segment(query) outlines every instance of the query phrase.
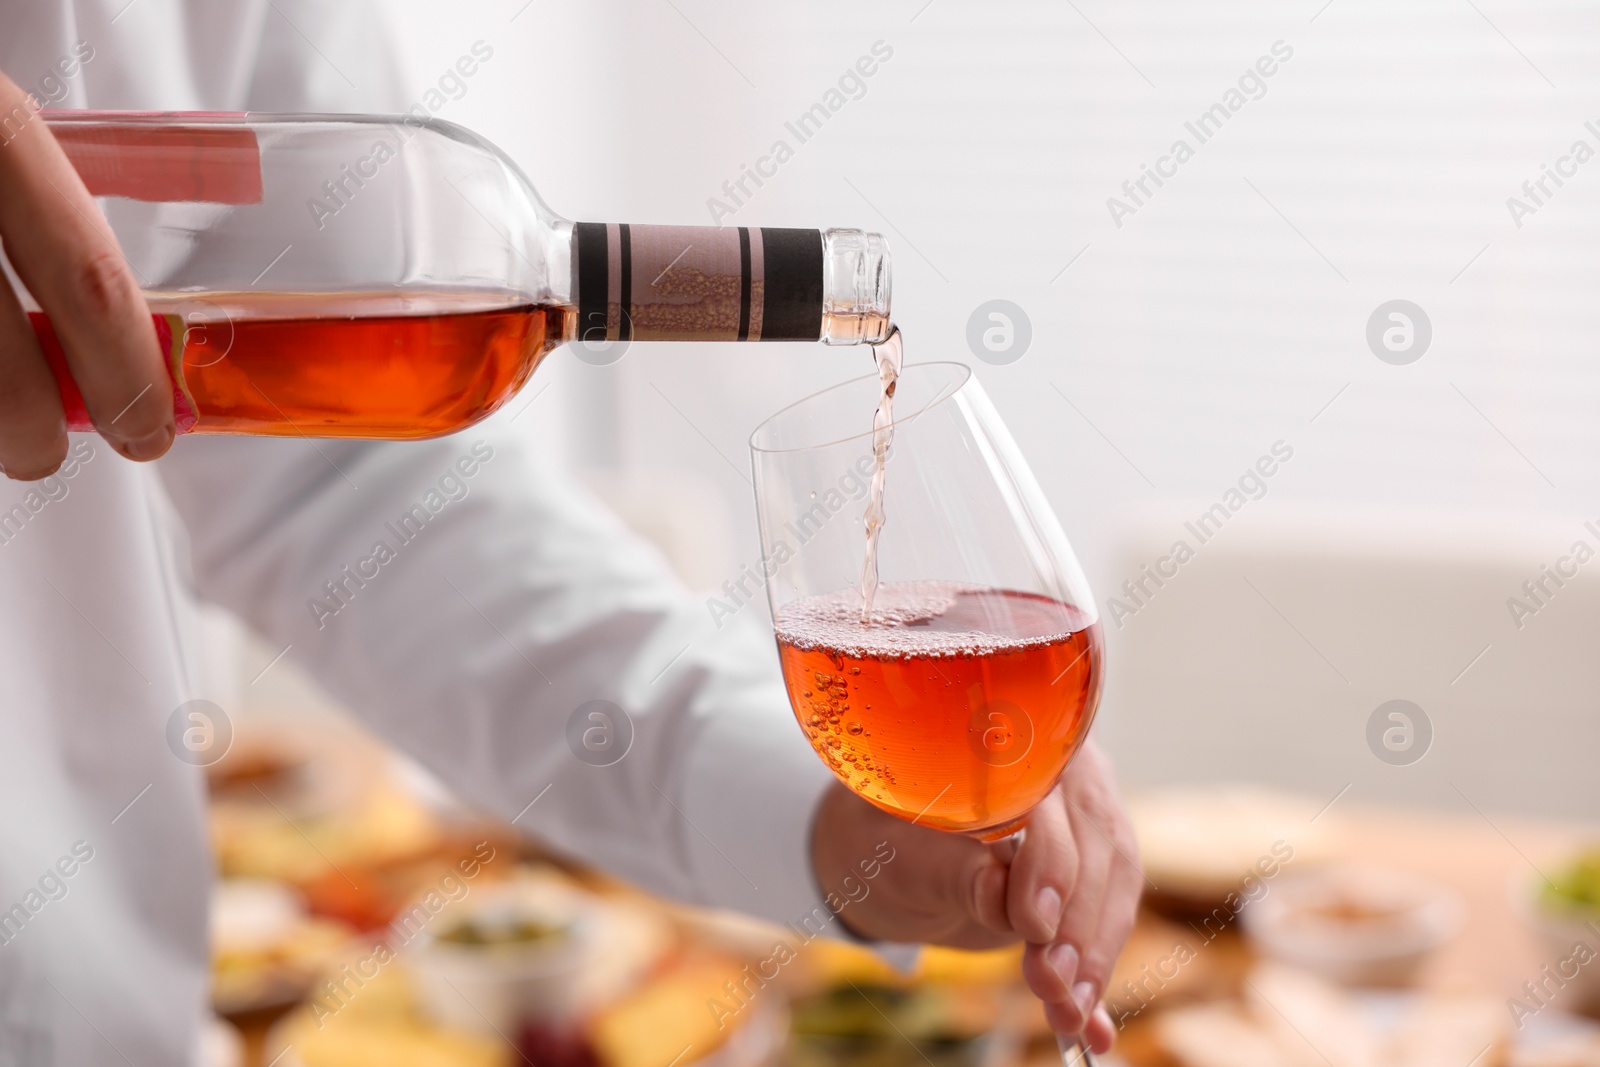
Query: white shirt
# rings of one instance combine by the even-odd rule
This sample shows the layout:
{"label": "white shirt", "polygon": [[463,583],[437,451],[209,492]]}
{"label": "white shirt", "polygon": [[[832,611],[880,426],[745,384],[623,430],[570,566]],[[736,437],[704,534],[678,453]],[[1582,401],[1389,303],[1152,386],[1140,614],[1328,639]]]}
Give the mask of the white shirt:
{"label": "white shirt", "polygon": [[[0,532],[0,1065],[189,1062],[206,1009],[209,860],[200,773],[171,752],[165,735],[174,709],[194,697],[194,599],[208,599],[236,612],[310,671],[375,729],[435,771],[469,801],[511,819],[552,846],[669,896],[793,922],[821,905],[807,859],[810,816],[829,779],[789,714],[770,638],[751,625],[714,629],[703,606],[678,587],[659,556],[495,419],[453,438],[404,444],[184,438],[155,466],[128,464],[95,437],[74,435],[72,464],[42,487],[0,482],[0,517],[19,504],[28,515]],[[94,56],[67,79],[52,106],[133,109],[372,111],[403,109],[372,10],[323,0],[0,0],[0,68],[24,87],[56,95],[51,69],[87,41]],[[465,496],[452,500],[333,616],[318,618],[308,602],[370,552],[385,528],[477,450]],[[619,704],[635,724],[631,750],[616,765],[595,767],[576,759],[564,735],[572,711],[592,698]],[[340,57],[335,72],[316,51]]]}

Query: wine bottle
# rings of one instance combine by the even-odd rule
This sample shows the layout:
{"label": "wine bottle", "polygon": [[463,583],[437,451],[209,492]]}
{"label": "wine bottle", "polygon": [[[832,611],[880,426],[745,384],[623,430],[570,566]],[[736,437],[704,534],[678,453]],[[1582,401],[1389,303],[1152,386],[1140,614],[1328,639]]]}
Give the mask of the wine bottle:
{"label": "wine bottle", "polygon": [[[449,434],[487,416],[517,392],[551,349],[570,341],[602,363],[631,341],[817,341],[846,344],[881,342],[889,333],[890,276],[887,244],[880,235],[856,230],[571,223],[552,213],[513,162],[487,141],[458,126],[431,118],[187,113],[47,112],[48,124],[92,194],[97,195],[151,308],[153,329],[167,358],[180,432],[403,439]],[[70,430],[94,430],[49,319],[28,302],[31,322],[57,378]]]}

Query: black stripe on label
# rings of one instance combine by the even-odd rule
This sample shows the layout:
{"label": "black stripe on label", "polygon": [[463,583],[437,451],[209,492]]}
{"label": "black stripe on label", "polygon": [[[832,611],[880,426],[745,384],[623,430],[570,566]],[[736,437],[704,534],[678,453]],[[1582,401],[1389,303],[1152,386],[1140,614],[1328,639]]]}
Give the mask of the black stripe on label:
{"label": "black stripe on label", "polygon": [[751,315],[752,281],[752,255],[748,227],[738,227],[741,279],[739,322],[737,340],[748,341]]}
{"label": "black stripe on label", "polygon": [[625,341],[632,339],[632,256],[630,226],[626,224],[619,224],[620,278],[618,299],[620,303],[619,339]]}
{"label": "black stripe on label", "polygon": [[576,262],[574,268],[577,292],[577,336],[580,340],[596,343],[606,340],[608,297],[608,261],[606,225],[597,223],[575,223],[574,228],[574,246]]}
{"label": "black stripe on label", "polygon": [[763,319],[760,339],[764,341],[800,340],[815,341],[821,337],[823,310],[823,245],[820,231],[812,229],[762,228],[764,275]]}

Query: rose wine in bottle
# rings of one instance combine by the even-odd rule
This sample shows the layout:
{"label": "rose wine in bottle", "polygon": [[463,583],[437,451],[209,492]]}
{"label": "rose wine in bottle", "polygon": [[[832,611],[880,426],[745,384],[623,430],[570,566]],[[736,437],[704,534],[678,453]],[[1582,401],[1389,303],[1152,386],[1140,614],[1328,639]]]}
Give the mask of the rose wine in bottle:
{"label": "rose wine in bottle", "polygon": [[[467,427],[505,404],[553,348],[569,341],[595,353],[634,341],[822,341],[829,344],[881,343],[889,334],[890,261],[883,237],[855,230],[571,223],[551,213],[516,166],[488,142],[453,124],[410,116],[380,117],[52,112],[49,127],[104,210],[152,309],[152,327],[166,356],[181,432],[394,439],[433,437]],[[31,322],[57,378],[70,430],[94,430],[50,320],[29,303]]]}

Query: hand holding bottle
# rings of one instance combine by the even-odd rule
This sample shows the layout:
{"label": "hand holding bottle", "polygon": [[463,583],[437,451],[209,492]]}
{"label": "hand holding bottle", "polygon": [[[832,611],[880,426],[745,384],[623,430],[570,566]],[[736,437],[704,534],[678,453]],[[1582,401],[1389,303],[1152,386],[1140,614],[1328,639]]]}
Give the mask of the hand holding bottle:
{"label": "hand holding bottle", "polygon": [[[53,322],[66,360],[97,429],[114,449],[131,460],[152,460],[166,452],[176,433],[171,387],[141,288],[104,217],[40,115],[31,97],[0,73],[0,240],[17,276]],[[66,422],[56,382],[16,291],[0,276],[0,467],[9,478],[33,481],[58,469],[67,452]]]}

